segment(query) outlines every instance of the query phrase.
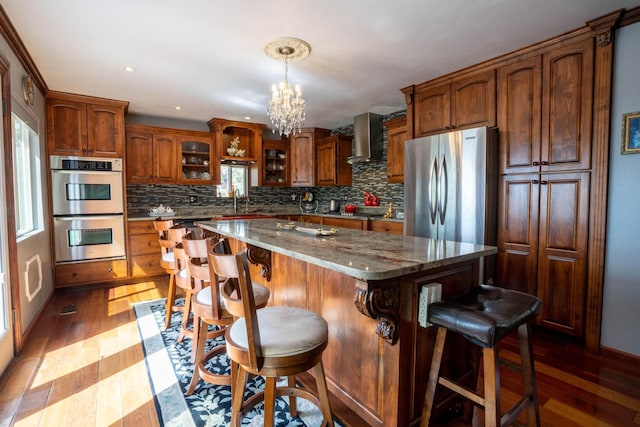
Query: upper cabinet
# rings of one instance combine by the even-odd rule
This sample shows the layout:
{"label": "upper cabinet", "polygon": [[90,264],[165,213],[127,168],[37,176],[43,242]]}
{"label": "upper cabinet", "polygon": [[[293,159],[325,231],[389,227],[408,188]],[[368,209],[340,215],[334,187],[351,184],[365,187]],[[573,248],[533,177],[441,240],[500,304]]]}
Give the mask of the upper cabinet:
{"label": "upper cabinet", "polygon": [[263,139],[262,144],[262,158],[260,180],[259,185],[274,186],[290,186],[290,145],[288,141]]}
{"label": "upper cabinet", "polygon": [[126,130],[126,170],[127,184],[174,184],[178,183],[193,184],[213,184],[217,175],[213,173],[214,161],[213,137],[207,132],[203,132],[138,125],[127,125]]}
{"label": "upper cabinet", "polygon": [[216,183],[217,172],[218,168],[214,164],[214,142],[212,136],[180,135],[178,145],[180,153],[180,164],[178,178],[179,183],[200,185]]}
{"label": "upper cabinet", "polygon": [[593,42],[589,39],[547,51],[542,55],[523,59],[498,69],[498,124],[500,135],[500,173],[529,173],[590,169],[593,80]]}
{"label": "upper cabinet", "polygon": [[47,148],[49,155],[85,156],[106,157],[124,157],[124,116],[129,102],[104,99],[51,91],[46,96]]}
{"label": "upper cabinet", "polygon": [[348,185],[352,185],[352,166],[347,163],[347,158],[352,155],[352,143],[353,137],[344,135],[332,135],[317,141],[315,150],[316,154],[316,177],[315,182],[316,186]]}
{"label": "upper cabinet", "polygon": [[404,183],[404,144],[407,138],[406,125],[406,117],[401,117],[383,122],[387,130],[387,181],[390,183]]}
{"label": "upper cabinet", "polygon": [[300,133],[290,134],[291,166],[291,186],[312,187],[315,185],[315,145],[317,140],[329,136],[331,131],[329,129],[313,128],[303,128]]}
{"label": "upper cabinet", "polygon": [[444,83],[436,84],[429,82],[403,89],[405,93],[413,96],[413,137],[417,137],[444,132],[454,129],[461,129],[482,126],[496,126],[496,86],[495,70],[491,69],[449,81]]}
{"label": "upper cabinet", "polygon": [[131,184],[161,183],[170,184],[177,182],[177,139],[175,135],[170,135],[148,131],[136,131],[132,128],[127,127],[126,142],[126,183]]}
{"label": "upper cabinet", "polygon": [[259,157],[259,151],[261,147],[264,124],[250,123],[229,120],[216,118],[212,118],[208,123],[210,130],[214,135],[215,143],[218,158],[223,162],[228,161],[234,161],[257,162]]}

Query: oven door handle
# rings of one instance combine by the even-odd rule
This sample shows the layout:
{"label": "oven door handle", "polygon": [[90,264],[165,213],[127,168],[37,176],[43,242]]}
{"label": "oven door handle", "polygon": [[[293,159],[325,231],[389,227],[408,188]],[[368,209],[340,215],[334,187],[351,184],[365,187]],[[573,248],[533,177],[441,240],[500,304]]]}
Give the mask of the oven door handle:
{"label": "oven door handle", "polygon": [[109,215],[72,215],[58,216],[54,216],[55,221],[69,221],[85,220],[89,219],[94,220],[108,220],[122,218],[125,216],[122,214],[111,214]]}

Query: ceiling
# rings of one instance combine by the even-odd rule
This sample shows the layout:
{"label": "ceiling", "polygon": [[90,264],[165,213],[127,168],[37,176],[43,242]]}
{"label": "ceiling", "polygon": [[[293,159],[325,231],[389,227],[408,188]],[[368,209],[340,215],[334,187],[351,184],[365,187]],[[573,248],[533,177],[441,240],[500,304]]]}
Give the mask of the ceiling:
{"label": "ceiling", "polygon": [[[252,0],[230,1],[200,0],[0,0],[2,6],[16,29],[49,88],[54,90],[129,101],[129,113],[204,122],[214,117],[261,123],[270,124],[266,114],[271,84],[284,78],[284,63],[267,57],[262,50],[269,41],[284,36],[300,38],[311,44],[311,53],[305,60],[289,63],[289,82],[301,84],[307,105],[306,126],[334,128],[351,123],[354,116],[366,112],[386,114],[406,108],[401,89],[518,49],[583,26],[585,22],[621,8],[630,9],[640,4],[640,0],[345,0]],[[135,67],[135,72],[124,72],[124,66]]]}

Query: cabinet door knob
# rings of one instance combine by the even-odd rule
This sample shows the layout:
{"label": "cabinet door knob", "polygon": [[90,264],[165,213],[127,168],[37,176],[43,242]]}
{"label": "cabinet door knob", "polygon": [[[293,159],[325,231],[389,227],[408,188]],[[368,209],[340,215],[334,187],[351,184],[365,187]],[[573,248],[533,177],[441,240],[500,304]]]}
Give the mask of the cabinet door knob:
{"label": "cabinet door knob", "polygon": [[548,162],[546,161],[542,161],[541,164],[544,165],[548,165]]}
{"label": "cabinet door knob", "polygon": [[535,184],[539,184],[539,181],[537,180],[533,180],[532,183]]}
{"label": "cabinet door knob", "polygon": [[112,267],[111,269],[110,267],[108,270],[109,273],[112,273],[113,271]]}
{"label": "cabinet door knob", "polygon": [[546,180],[542,180],[541,183],[543,185],[547,185],[548,183],[548,181]]}
{"label": "cabinet door knob", "polygon": [[76,272],[72,272],[72,277],[76,277],[77,275],[77,273]]}
{"label": "cabinet door knob", "polygon": [[531,163],[533,164],[531,165],[535,166],[539,166],[539,162],[535,161]]}

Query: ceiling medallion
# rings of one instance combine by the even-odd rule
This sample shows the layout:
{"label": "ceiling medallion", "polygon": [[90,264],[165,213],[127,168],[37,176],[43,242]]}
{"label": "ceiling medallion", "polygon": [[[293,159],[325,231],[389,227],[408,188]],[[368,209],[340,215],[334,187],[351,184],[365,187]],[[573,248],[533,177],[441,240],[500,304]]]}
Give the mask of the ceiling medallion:
{"label": "ceiling medallion", "polygon": [[300,132],[302,123],[305,119],[305,101],[302,97],[302,89],[297,83],[293,89],[288,81],[288,61],[297,61],[306,58],[309,54],[311,49],[309,44],[300,39],[287,37],[278,39],[270,42],[263,48],[266,55],[273,59],[285,62],[285,77],[283,82],[272,85],[272,96],[267,109],[268,115],[277,132],[281,135],[288,136],[291,132],[295,133]]}

